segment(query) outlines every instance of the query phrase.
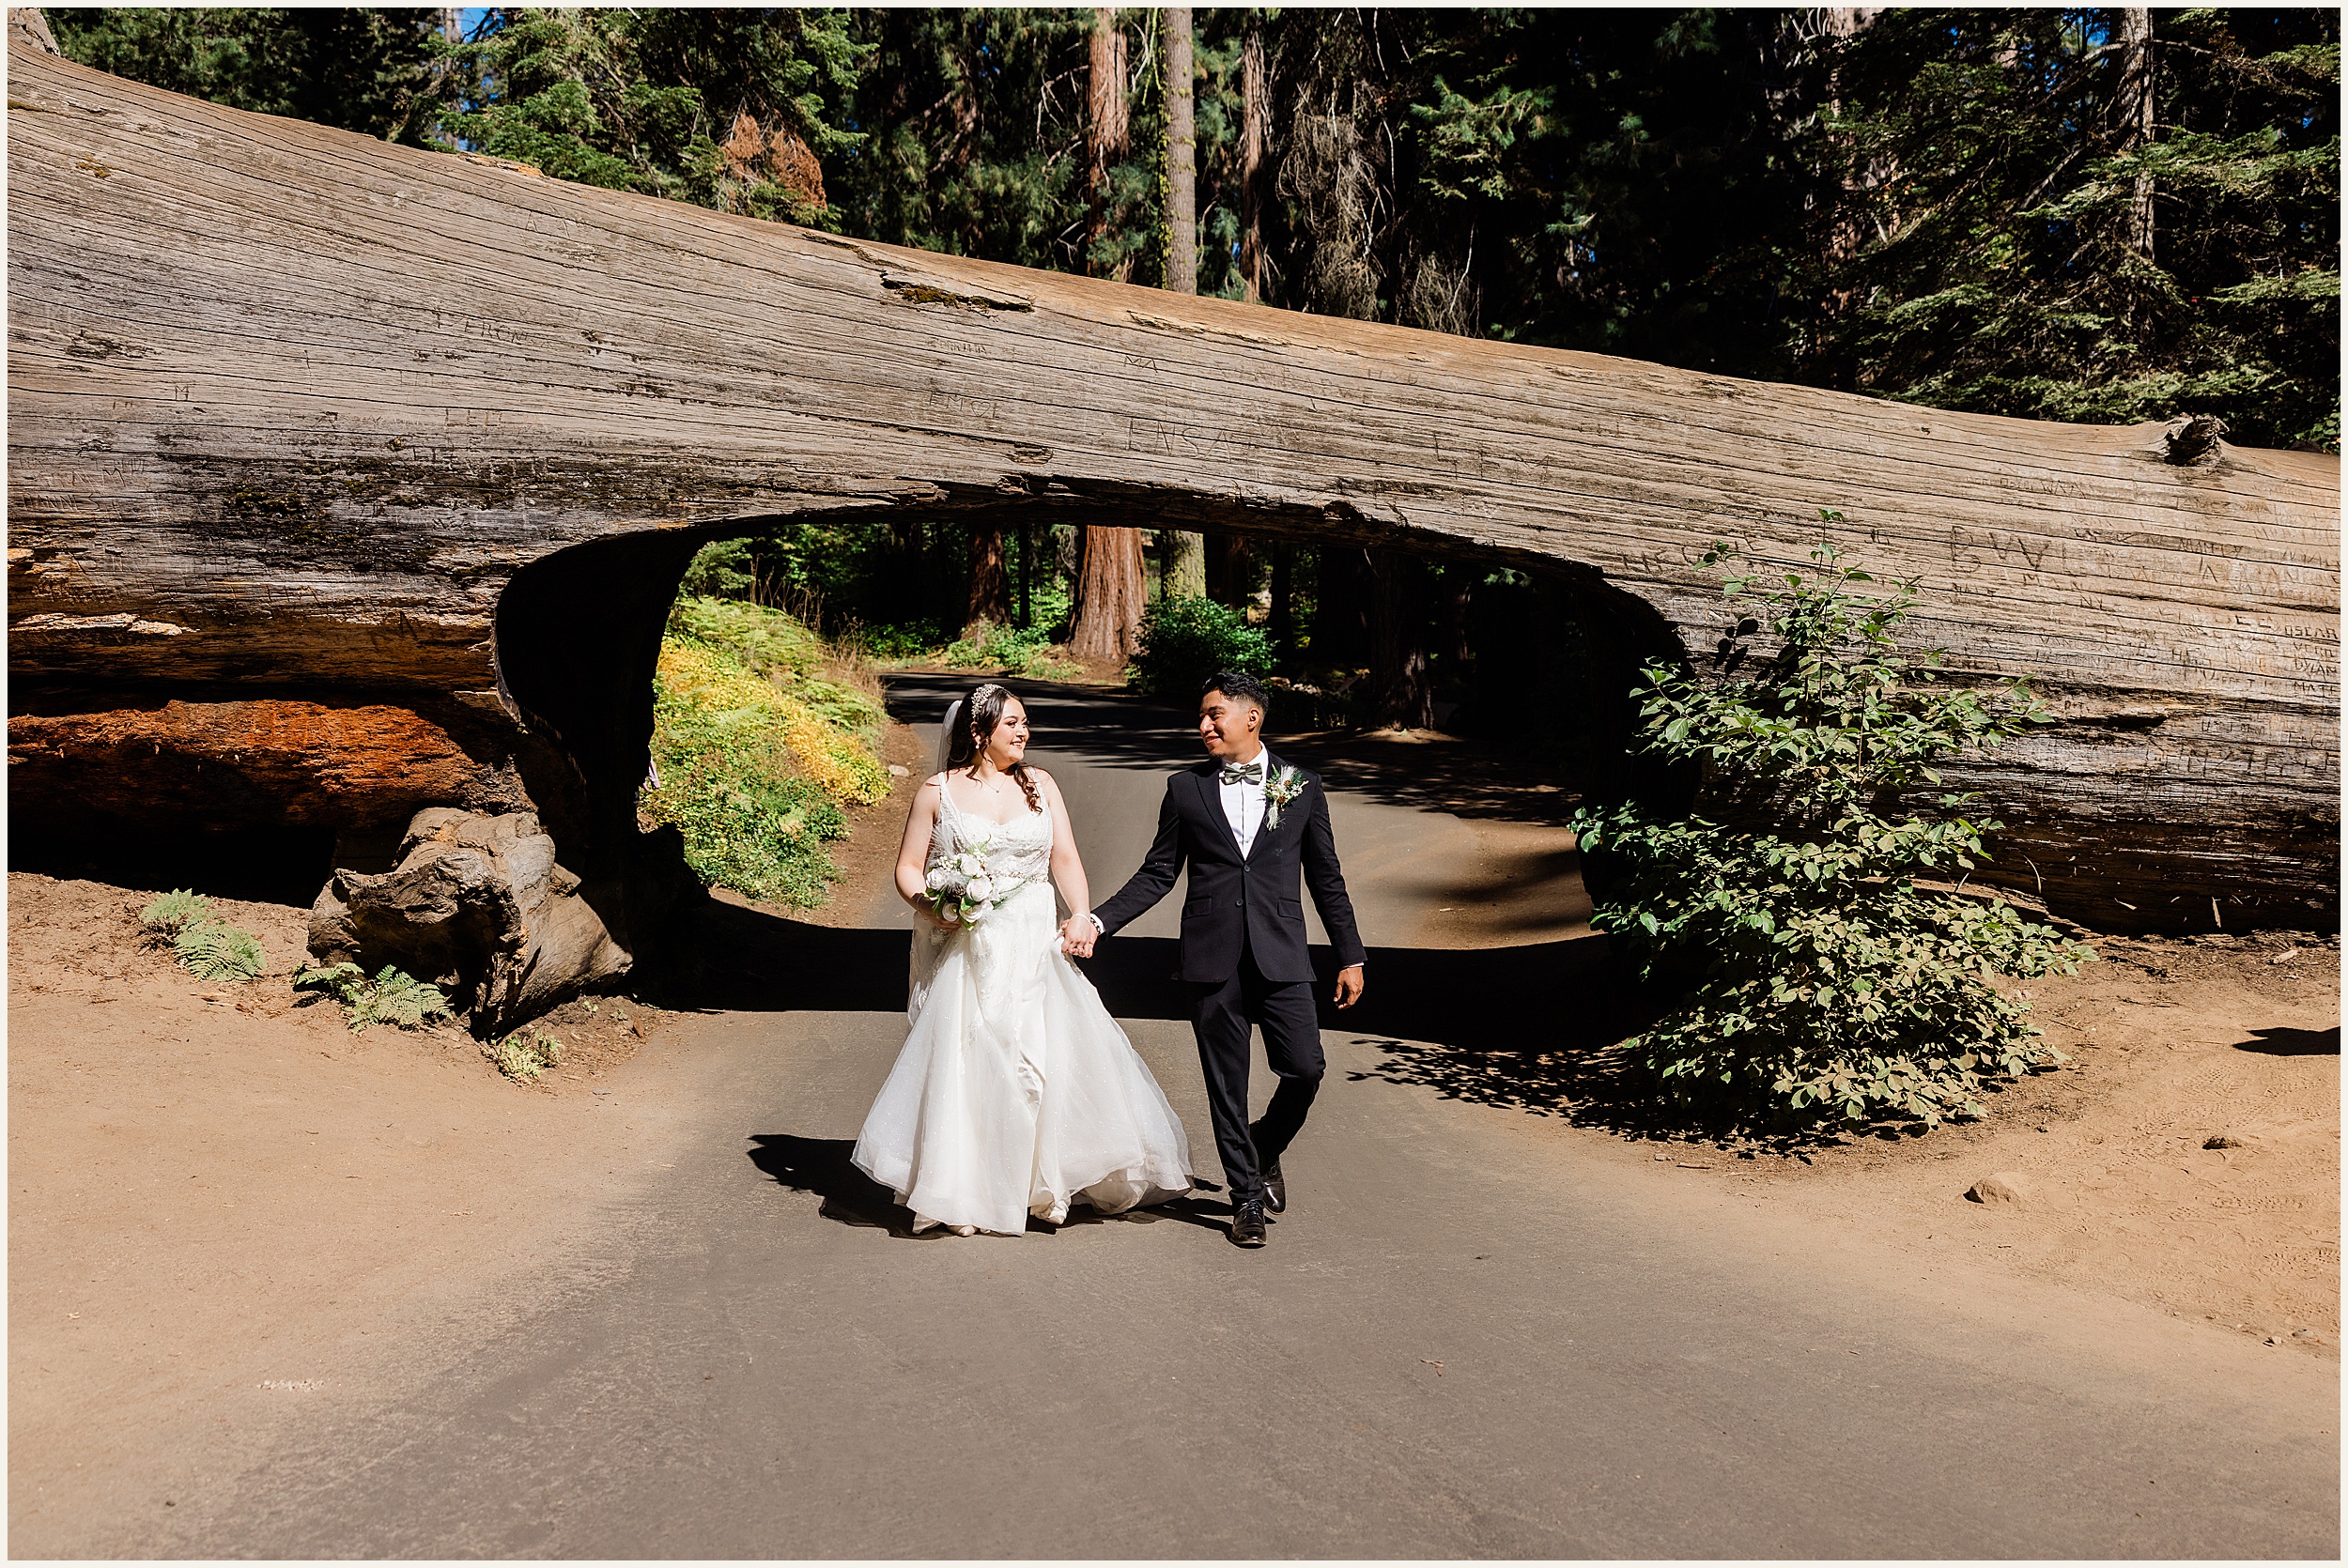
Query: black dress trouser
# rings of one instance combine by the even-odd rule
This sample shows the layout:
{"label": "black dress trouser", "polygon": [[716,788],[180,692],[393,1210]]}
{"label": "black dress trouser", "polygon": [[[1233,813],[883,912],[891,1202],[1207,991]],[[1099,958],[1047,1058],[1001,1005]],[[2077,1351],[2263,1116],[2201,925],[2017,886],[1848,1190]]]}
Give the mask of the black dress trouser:
{"label": "black dress trouser", "polygon": [[[1325,1070],[1311,981],[1279,982],[1268,980],[1259,972],[1250,948],[1244,948],[1235,974],[1220,983],[1190,983],[1192,1014],[1219,1153],[1233,1205],[1263,1195],[1262,1170],[1275,1162],[1302,1127]],[[1261,1026],[1267,1061],[1279,1081],[1261,1122],[1251,1129],[1248,1118],[1251,1025]]]}

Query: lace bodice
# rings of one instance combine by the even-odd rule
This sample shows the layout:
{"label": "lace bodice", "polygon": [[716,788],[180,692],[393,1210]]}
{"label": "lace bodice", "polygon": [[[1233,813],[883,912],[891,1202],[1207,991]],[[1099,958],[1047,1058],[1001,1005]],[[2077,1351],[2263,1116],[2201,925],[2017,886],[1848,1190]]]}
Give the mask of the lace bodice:
{"label": "lace bodice", "polygon": [[1054,833],[1048,805],[1039,793],[1039,809],[1015,816],[1003,824],[968,814],[956,805],[942,776],[939,782],[940,803],[927,863],[933,867],[954,853],[968,851],[980,853],[989,873],[998,884],[1046,881]]}

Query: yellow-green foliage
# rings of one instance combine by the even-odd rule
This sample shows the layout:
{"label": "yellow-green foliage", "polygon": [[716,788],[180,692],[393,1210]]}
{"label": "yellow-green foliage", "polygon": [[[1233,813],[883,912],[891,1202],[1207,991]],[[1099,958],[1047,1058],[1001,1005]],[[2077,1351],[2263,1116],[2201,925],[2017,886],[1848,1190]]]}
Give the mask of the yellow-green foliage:
{"label": "yellow-green foliage", "polygon": [[807,908],[820,902],[837,871],[823,845],[848,831],[840,805],[875,803],[888,794],[890,777],[873,751],[884,715],[874,699],[817,672],[831,654],[815,634],[788,614],[735,601],[680,599],[663,643],[656,674],[654,754],[662,784],[642,796],[646,811],[684,834],[686,859],[705,882]]}
{"label": "yellow-green foliage", "polygon": [[724,715],[726,726],[747,736],[752,732],[780,738],[803,775],[841,804],[872,804],[887,797],[890,779],[874,753],[886,715],[878,699],[819,673],[832,653],[813,630],[785,612],[736,600],[683,598],[673,609],[660,661],[660,680],[703,709]]}

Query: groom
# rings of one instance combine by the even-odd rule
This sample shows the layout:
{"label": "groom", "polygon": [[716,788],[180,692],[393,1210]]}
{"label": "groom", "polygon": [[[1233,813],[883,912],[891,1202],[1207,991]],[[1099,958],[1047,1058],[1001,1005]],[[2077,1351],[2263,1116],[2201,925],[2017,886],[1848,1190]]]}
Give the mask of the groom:
{"label": "groom", "polygon": [[[1219,1151],[1234,1207],[1230,1239],[1246,1248],[1265,1245],[1265,1211],[1283,1212],[1288,1201],[1280,1156],[1301,1128],[1324,1071],[1299,886],[1301,869],[1340,961],[1334,1002],[1348,1008],[1362,995],[1365,955],[1341,872],[1319,776],[1278,762],[1260,743],[1267,694],[1257,678],[1225,670],[1206,684],[1197,728],[1211,760],[1170,776],[1154,841],[1141,868],[1118,894],[1063,927],[1064,945],[1080,955],[1165,898],[1186,861],[1190,876],[1181,928],[1181,978],[1188,992]],[[1251,1024],[1262,1028],[1267,1060],[1280,1081],[1260,1123],[1247,1124]]]}

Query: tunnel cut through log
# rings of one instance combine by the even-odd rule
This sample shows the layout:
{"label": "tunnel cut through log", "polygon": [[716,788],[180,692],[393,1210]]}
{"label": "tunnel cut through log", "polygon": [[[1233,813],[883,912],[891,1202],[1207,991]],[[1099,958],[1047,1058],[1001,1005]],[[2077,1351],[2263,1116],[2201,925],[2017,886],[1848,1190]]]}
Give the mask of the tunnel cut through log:
{"label": "tunnel cut through log", "polygon": [[[664,873],[675,859],[672,838],[638,832],[635,802],[646,773],[654,720],[652,682],[663,627],[690,554],[704,544],[772,529],[832,521],[827,514],[786,519],[756,515],[704,527],[617,535],[556,551],[514,574],[500,601],[493,624],[500,692],[528,733],[548,742],[546,753],[523,773],[541,816],[585,883],[585,894],[615,933],[641,930],[645,919],[627,903],[631,895],[650,911],[671,908],[678,892]],[[1545,561],[1539,571],[1608,655],[1586,698],[1593,708],[1587,729],[1600,746],[1622,749],[1636,720],[1630,693],[1644,661],[1676,656],[1680,642],[1646,602],[1610,588],[1594,573]],[[1069,520],[1048,502],[1019,502],[969,511],[900,513],[920,522],[950,520],[1000,528]],[[1685,799],[1688,784],[1626,761],[1604,780],[1608,787]]]}
{"label": "tunnel cut through log", "polygon": [[[417,152],[315,126],[226,110],[71,66],[11,30],[9,167],[11,800],[23,810],[61,809],[93,769],[116,768],[135,806],[135,759],[23,723],[234,701],[398,709],[431,722],[486,779],[518,778],[534,800],[610,739],[578,714],[518,723],[498,693],[501,656],[518,707],[522,638],[500,654],[505,616],[558,622],[568,551],[610,540],[704,538],[747,519],[1048,506],[1070,519],[1455,552],[1590,579],[1644,602],[1699,656],[1723,629],[1702,550],[1724,537],[1763,561],[1800,562],[1833,507],[1833,540],[1877,575],[1919,577],[1926,603],[1913,631],[1968,676],[2037,675],[2062,721],[1967,776],[2013,828],[2000,873],[2088,920],[2204,929],[2213,899],[2241,924],[2334,918],[2338,863],[2338,461],[2139,428],[2069,426],[1958,414],[1584,355],[1484,343],[916,253],[564,183],[491,159]],[[600,807],[537,800],[554,822]],[[179,715],[186,735],[219,733],[206,715]]]}

